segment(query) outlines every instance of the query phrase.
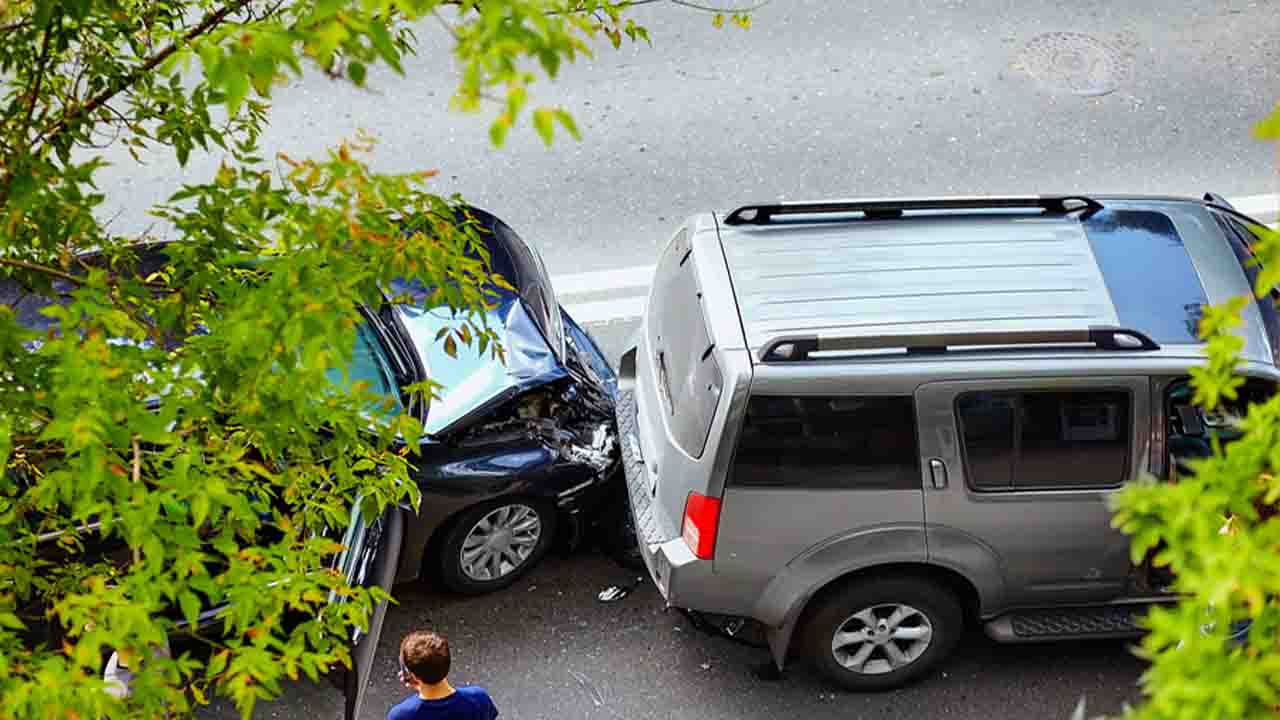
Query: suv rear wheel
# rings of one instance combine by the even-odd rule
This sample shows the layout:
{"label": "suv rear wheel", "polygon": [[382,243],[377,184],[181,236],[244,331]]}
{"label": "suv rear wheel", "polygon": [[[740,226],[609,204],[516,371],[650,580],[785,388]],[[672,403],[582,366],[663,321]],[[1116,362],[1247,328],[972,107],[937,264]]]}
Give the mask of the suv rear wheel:
{"label": "suv rear wheel", "polygon": [[963,617],[960,605],[953,593],[943,585],[925,579],[905,577],[868,580],[849,584],[823,599],[808,621],[805,630],[805,645],[812,661],[820,672],[838,685],[851,690],[884,690],[899,687],[921,677],[951,653],[963,629]]}

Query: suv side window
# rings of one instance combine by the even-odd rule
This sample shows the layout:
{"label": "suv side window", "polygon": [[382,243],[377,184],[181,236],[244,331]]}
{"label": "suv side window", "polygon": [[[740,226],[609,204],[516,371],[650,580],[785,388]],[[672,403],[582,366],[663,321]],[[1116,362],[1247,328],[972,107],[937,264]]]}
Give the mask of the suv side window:
{"label": "suv side window", "polygon": [[969,486],[978,491],[1044,490],[1119,487],[1128,477],[1130,464],[1131,400],[1127,391],[1111,390],[1061,391],[973,392],[958,397],[956,411],[961,432]]}
{"label": "suv side window", "polygon": [[730,483],[738,486],[834,489],[920,490],[921,479],[913,397],[903,396],[817,397],[755,396],[750,399],[735,458]]}

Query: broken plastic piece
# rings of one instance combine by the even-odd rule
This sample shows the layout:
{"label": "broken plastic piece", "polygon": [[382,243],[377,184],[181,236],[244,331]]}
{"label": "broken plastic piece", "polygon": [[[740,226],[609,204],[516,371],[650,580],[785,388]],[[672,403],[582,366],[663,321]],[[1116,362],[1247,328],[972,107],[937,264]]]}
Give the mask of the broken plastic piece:
{"label": "broken plastic piece", "polygon": [[609,603],[616,602],[624,598],[632,592],[644,579],[640,577],[636,577],[634,581],[625,585],[612,585],[600,591],[597,595],[598,602]]}

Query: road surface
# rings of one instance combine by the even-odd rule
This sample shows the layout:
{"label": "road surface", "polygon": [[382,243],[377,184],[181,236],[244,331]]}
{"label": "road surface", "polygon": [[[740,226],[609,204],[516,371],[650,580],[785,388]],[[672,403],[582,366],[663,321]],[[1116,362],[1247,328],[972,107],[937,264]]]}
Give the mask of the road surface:
{"label": "road surface", "polygon": [[[696,632],[678,612],[663,612],[657,591],[647,583],[616,604],[601,604],[594,598],[599,589],[632,577],[599,555],[582,553],[569,557],[552,557],[507,591],[486,597],[464,598],[439,593],[422,583],[396,589],[400,605],[388,614],[368,701],[360,720],[383,720],[389,707],[407,694],[396,680],[398,639],[412,627],[438,628],[448,633],[454,658],[453,681],[486,686],[504,717],[519,720],[723,720],[922,718],[969,720],[1069,718],[1080,697],[1087,698],[1090,713],[1117,713],[1123,703],[1138,700],[1137,681],[1143,667],[1122,643],[1105,641],[1023,646],[996,646],[977,631],[969,633],[940,673],[916,685],[889,693],[862,694],[834,691],[803,666],[792,667],[780,682],[761,681],[752,671],[767,660],[767,653]],[[283,699],[260,707],[254,717],[341,720],[341,695],[324,687],[293,684]],[[237,715],[222,705],[202,717],[231,720]]]}
{"label": "road surface", "polygon": [[[1277,191],[1273,148],[1251,138],[1250,127],[1280,100],[1280,7],[1275,1],[1086,0],[1065,5],[1051,0],[859,0],[775,0],[755,15],[752,30],[714,29],[707,14],[662,2],[636,9],[651,31],[654,46],[599,47],[595,59],[566,68],[558,82],[534,85],[534,103],[561,104],[575,114],[585,137],[580,144],[566,138],[547,150],[526,123],[501,150],[488,145],[488,113],[472,117],[447,110],[455,79],[448,38],[433,21],[419,26],[420,53],[406,62],[406,77],[372,71],[367,91],[311,73],[276,91],[263,154],[317,155],[363,128],[380,139],[372,164],[387,172],[439,168],[438,191],[457,192],[499,215],[539,246],[555,276],[647,266],[679,220],[694,212],[761,200],[864,196],[997,193],[1106,192],[1253,195]],[[104,153],[113,164],[99,178],[114,230],[130,233],[149,227],[148,208],[186,182],[211,178],[222,157],[196,154],[184,170],[161,154],[137,168],[119,146]],[[614,322],[600,332],[612,354],[629,329],[613,315],[638,311],[634,291],[623,304],[592,309],[589,322]],[[600,293],[573,302],[598,302]]]}

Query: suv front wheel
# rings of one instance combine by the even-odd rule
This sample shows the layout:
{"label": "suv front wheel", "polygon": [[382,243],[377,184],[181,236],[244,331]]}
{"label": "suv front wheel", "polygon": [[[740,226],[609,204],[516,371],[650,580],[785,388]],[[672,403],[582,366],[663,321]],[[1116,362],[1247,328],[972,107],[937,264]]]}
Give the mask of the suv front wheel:
{"label": "suv front wheel", "polygon": [[805,630],[805,642],[810,658],[821,673],[840,686],[852,690],[886,690],[902,686],[924,675],[951,653],[963,629],[963,614],[955,595],[945,586],[925,579],[905,577],[901,578],[880,578],[849,584],[823,599],[808,621]]}

